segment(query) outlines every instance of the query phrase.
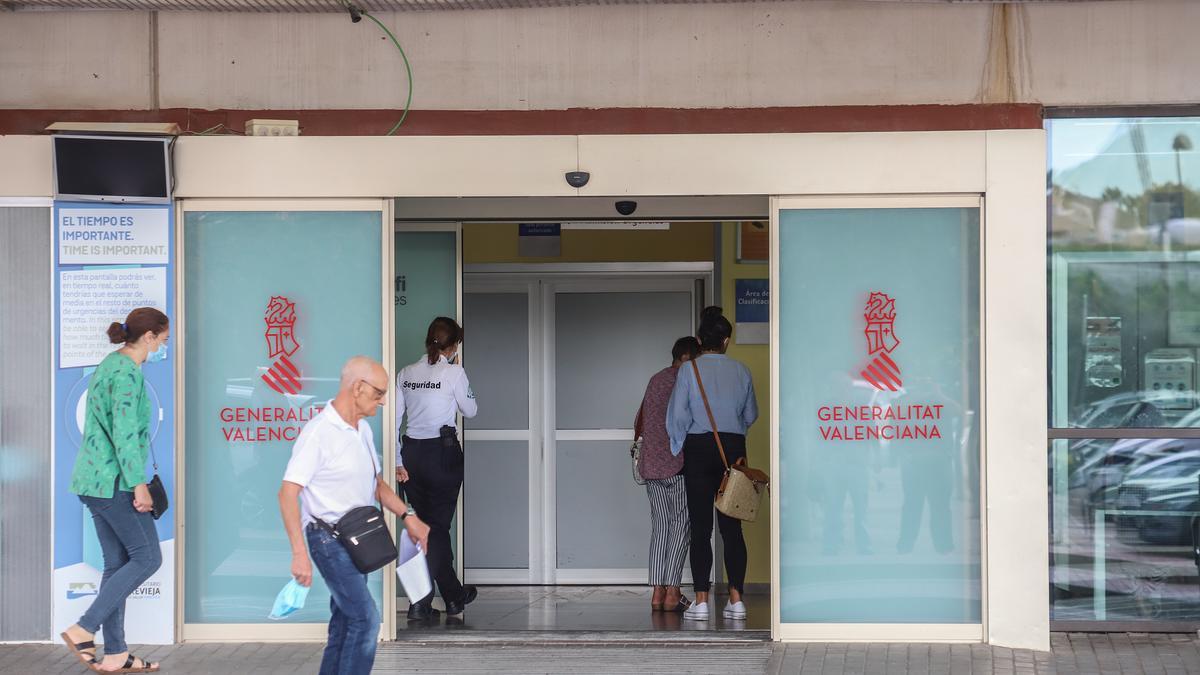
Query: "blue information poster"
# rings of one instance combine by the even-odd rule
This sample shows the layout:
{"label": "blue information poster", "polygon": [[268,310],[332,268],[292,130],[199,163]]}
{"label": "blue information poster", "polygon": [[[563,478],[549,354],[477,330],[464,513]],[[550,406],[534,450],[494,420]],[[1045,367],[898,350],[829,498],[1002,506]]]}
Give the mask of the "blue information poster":
{"label": "blue information poster", "polygon": [[[96,367],[117,345],[110,344],[105,331],[113,321],[123,321],[130,310],[148,305],[164,311],[174,324],[173,209],[168,205],[120,205],[55,202],[55,318],[54,553],[54,634],[76,622],[96,596],[103,570],[103,560],[91,515],[69,488],[75,459],[81,444],[88,383]],[[130,596],[126,608],[127,641],[142,644],[171,644],[174,640],[174,529],[170,512],[157,523],[163,562],[159,570]],[[174,390],[174,356],[169,350],[167,360],[142,366],[151,409],[151,442],[168,495],[175,495]]]}

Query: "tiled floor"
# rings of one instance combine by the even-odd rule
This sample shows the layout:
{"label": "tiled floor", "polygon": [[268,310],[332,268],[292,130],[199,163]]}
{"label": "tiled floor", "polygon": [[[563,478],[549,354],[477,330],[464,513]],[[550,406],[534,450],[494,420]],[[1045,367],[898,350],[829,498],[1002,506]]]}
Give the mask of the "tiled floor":
{"label": "tiled floor", "polygon": [[[557,643],[497,644],[426,642],[412,638],[380,645],[375,664],[375,673],[500,674],[572,674],[679,675],[688,673],[722,675],[1047,675],[1186,675],[1200,673],[1200,645],[1195,634],[1056,634],[1052,636],[1052,652],[1036,652],[978,645],[884,644],[776,644],[761,642],[662,644],[595,644]],[[164,662],[163,673],[190,674],[259,674],[299,675],[317,672],[323,645],[316,643],[247,643],[239,644],[192,644],[134,649],[139,653]],[[61,645],[0,645],[0,673],[86,673],[85,669]]]}
{"label": "tiled floor", "polygon": [[[679,615],[649,612],[649,590],[641,587],[486,587],[462,618],[410,625],[401,611],[399,640],[380,644],[374,672],[464,674],[588,674],[839,675],[1200,675],[1200,641],[1195,634],[1052,634],[1050,653],[1008,649],[979,644],[780,644],[769,642],[769,608],[765,596],[747,596],[749,615],[745,622],[725,622],[716,614],[709,623],[685,622]],[[164,663],[163,673],[229,674],[256,673],[295,675],[318,672],[323,644],[313,643],[196,643],[153,647],[134,646],[135,653]],[[85,673],[83,666],[60,645],[0,645],[0,673]]]}
{"label": "tiled floor", "polygon": [[[746,594],[747,618],[742,621],[727,621],[720,616],[726,598],[720,595],[715,603],[710,601],[711,620],[704,622],[684,620],[680,613],[650,611],[651,590],[647,587],[593,586],[559,586],[555,587],[481,587],[478,599],[470,605],[461,617],[443,617],[428,623],[409,623],[406,619],[407,604],[402,601],[397,624],[402,635],[419,635],[423,637],[483,631],[648,632],[696,632],[749,633],[746,637],[767,637],[762,632],[770,629],[769,596]],[[441,607],[441,601],[435,601],[435,607]]]}

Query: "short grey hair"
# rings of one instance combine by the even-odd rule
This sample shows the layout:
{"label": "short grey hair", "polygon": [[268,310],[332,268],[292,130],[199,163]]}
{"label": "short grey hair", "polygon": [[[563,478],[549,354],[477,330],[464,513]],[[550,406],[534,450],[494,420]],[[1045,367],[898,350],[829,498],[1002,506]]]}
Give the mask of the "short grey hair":
{"label": "short grey hair", "polygon": [[358,355],[349,359],[344,365],[341,371],[340,382],[340,390],[345,390],[351,387],[360,380],[369,378],[375,368],[383,369],[382,364],[370,357],[362,355]]}

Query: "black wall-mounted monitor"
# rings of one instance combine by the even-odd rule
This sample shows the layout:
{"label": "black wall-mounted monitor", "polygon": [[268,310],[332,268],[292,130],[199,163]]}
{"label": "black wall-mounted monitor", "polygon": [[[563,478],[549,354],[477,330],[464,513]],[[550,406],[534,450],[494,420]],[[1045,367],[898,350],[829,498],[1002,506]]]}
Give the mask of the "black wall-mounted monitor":
{"label": "black wall-mounted monitor", "polygon": [[54,149],[55,198],[65,200],[114,202],[123,203],[169,203],[172,192],[170,145],[172,137],[57,135],[53,137]]}

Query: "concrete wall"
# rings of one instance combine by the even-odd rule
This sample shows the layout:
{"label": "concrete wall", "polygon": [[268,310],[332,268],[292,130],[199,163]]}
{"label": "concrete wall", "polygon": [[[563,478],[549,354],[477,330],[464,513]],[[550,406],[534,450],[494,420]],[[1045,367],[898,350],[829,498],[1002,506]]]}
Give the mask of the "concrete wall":
{"label": "concrete wall", "polygon": [[[1050,105],[1096,105],[1200,101],[1200,79],[1190,77],[1187,65],[1200,59],[1200,3],[1170,0],[1015,5],[915,3],[816,0],[803,2],[676,5],[631,5],[484,11],[436,11],[379,15],[396,33],[413,61],[415,110],[511,110],[651,107],[682,108],[1038,102]],[[403,64],[392,43],[370,22],[352,24],[344,14],[252,14],[92,12],[0,14],[0,108],[154,109],[171,107],[257,109],[370,109],[402,107],[407,93]]]}

